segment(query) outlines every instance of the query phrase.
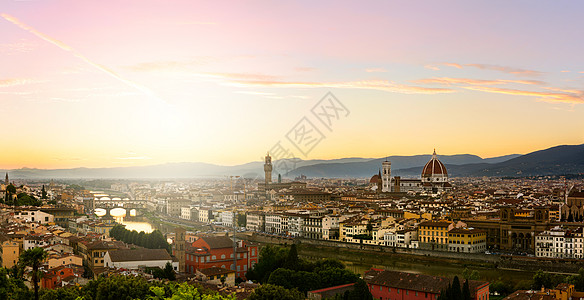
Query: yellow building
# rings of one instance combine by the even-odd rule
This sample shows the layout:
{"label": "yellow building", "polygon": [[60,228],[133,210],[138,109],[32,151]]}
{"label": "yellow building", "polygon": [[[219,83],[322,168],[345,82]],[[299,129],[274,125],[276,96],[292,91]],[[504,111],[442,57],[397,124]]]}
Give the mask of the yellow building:
{"label": "yellow building", "polygon": [[16,241],[6,240],[2,242],[0,250],[2,252],[0,265],[1,267],[10,268],[17,264],[19,260],[20,251],[21,249],[20,244]]}
{"label": "yellow building", "polygon": [[451,221],[443,220],[438,221],[429,221],[420,223],[418,227],[418,233],[420,248],[422,249],[439,250],[448,251],[448,232],[451,227],[452,223]]}
{"label": "yellow building", "polygon": [[486,231],[477,229],[469,228],[455,228],[448,231],[449,246],[448,250],[453,252],[476,253],[484,253],[486,250]]}
{"label": "yellow building", "polygon": [[60,266],[75,265],[79,266],[83,266],[82,257],[78,255],[70,254],[66,255],[62,255],[50,257],[47,260],[49,270],[50,269]]}
{"label": "yellow building", "polygon": [[[199,269],[195,272],[198,279],[204,282],[212,284],[230,286],[235,286],[235,271],[219,267],[211,267],[209,268]],[[224,283],[222,283],[222,278],[224,278]]]}
{"label": "yellow building", "polygon": [[360,222],[341,222],[339,225],[339,240],[342,241],[346,242],[348,241],[350,242],[354,239],[350,238],[355,235],[365,234],[369,233],[367,231],[367,224],[364,224]]}
{"label": "yellow building", "polygon": [[103,268],[104,264],[104,257],[108,251],[113,251],[121,249],[128,249],[122,242],[112,241],[95,241],[97,242],[85,243],[79,243],[78,247],[79,251],[82,256],[88,263],[91,269],[95,271],[95,268]]}

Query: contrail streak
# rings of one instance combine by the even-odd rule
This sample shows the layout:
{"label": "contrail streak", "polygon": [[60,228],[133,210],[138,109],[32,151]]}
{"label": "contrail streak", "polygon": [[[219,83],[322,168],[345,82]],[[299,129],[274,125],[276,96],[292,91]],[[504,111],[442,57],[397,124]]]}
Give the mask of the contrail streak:
{"label": "contrail streak", "polygon": [[158,97],[149,89],[122,77],[113,71],[99,64],[92,61],[88,58],[82,54],[71,47],[62,42],[47,35],[22,22],[16,18],[10,15],[2,13],[1,16],[8,21],[44,40],[66,51],[71,52],[75,56],[80,59],[92,66],[102,71],[121,82],[146,94],[158,100],[163,102],[163,100]]}

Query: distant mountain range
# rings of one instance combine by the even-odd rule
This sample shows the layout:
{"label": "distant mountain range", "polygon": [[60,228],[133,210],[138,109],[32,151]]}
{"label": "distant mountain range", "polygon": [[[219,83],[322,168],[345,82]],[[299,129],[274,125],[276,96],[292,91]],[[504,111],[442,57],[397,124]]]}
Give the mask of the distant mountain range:
{"label": "distant mountain range", "polygon": [[[528,176],[574,174],[584,173],[584,144],[558,146],[523,155],[515,154],[492,158],[484,159],[478,156],[469,154],[451,155],[439,155],[438,157],[446,166],[451,177],[470,176]],[[148,166],[104,168],[42,169],[25,168],[10,170],[0,170],[0,172],[9,172],[11,178],[34,179],[47,179],[51,178],[68,179],[111,179],[115,178],[130,179],[183,178],[220,177],[232,175],[239,175],[249,178],[263,178],[263,162],[258,161],[234,166],[225,166],[203,163],[171,163]],[[423,167],[430,159],[432,155],[415,155],[413,156],[390,156],[386,158],[348,158],[325,160],[287,160],[286,165],[296,167],[284,176],[290,178],[298,176],[302,174],[311,177],[346,178],[369,177],[377,173],[385,159],[391,160],[392,166],[392,175],[407,177],[419,177]],[[276,170],[272,177],[277,178]]]}

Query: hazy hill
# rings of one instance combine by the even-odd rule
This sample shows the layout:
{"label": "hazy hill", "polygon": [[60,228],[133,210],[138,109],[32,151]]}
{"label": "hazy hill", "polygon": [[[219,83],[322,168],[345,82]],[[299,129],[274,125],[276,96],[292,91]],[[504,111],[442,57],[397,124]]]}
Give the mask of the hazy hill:
{"label": "hazy hill", "polygon": [[[445,163],[450,176],[494,176],[498,177],[511,176],[528,176],[551,175],[573,174],[584,173],[584,144],[582,145],[563,145],[537,151],[500,162],[491,164],[487,163],[470,164],[458,165],[450,164],[442,160]],[[418,176],[422,169],[413,167],[399,170],[395,172],[408,176]]]}
{"label": "hazy hill", "polygon": [[[563,145],[522,155],[515,154],[498,157],[483,159],[478,156],[469,154],[451,155],[439,155],[439,159],[446,165],[450,176],[519,176],[571,174],[584,173],[584,145]],[[50,170],[25,168],[13,170],[0,170],[0,172],[9,172],[11,178],[26,178],[30,179],[51,178],[176,178],[221,177],[232,175],[239,175],[248,178],[263,178],[263,161],[256,161],[244,164],[232,166],[225,166],[203,163],[171,163],[158,165],[133,167],[55,169]],[[377,173],[386,158],[344,158],[329,160],[305,160],[297,159],[293,162],[288,160],[287,165],[296,167],[285,177],[292,178],[302,174],[310,177],[369,177]],[[416,155],[412,156],[391,156],[387,157],[392,163],[392,174],[407,177],[419,177],[423,165],[430,160],[431,155]],[[273,175],[275,181],[277,174],[277,169]]]}
{"label": "hazy hill", "polygon": [[[339,163],[317,164],[300,167],[290,172],[290,176],[295,176],[303,174],[309,177],[369,177],[377,173],[380,168],[382,163],[386,158],[372,159],[366,162],[344,163]],[[414,156],[389,156],[387,158],[392,164],[392,175],[399,176],[415,177],[420,175],[422,167],[431,159],[432,155],[416,155]],[[488,162],[497,162],[506,160],[520,156],[516,154],[486,159],[483,159],[479,156],[467,154],[462,154],[458,155],[440,155],[439,159],[447,165],[478,164]]]}

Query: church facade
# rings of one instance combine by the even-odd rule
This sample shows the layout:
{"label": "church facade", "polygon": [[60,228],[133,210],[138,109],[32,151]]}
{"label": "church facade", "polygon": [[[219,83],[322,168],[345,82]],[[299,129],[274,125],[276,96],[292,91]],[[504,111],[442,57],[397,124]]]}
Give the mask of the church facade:
{"label": "church facade", "polygon": [[404,192],[417,192],[440,193],[450,190],[452,187],[448,180],[448,173],[445,166],[437,157],[435,149],[432,157],[423,168],[421,174],[421,178],[414,179],[408,178],[402,178],[398,176],[391,177],[391,162],[387,160],[382,162],[382,167],[378,174],[373,176],[369,182],[373,184],[377,184],[377,191],[381,193]]}

